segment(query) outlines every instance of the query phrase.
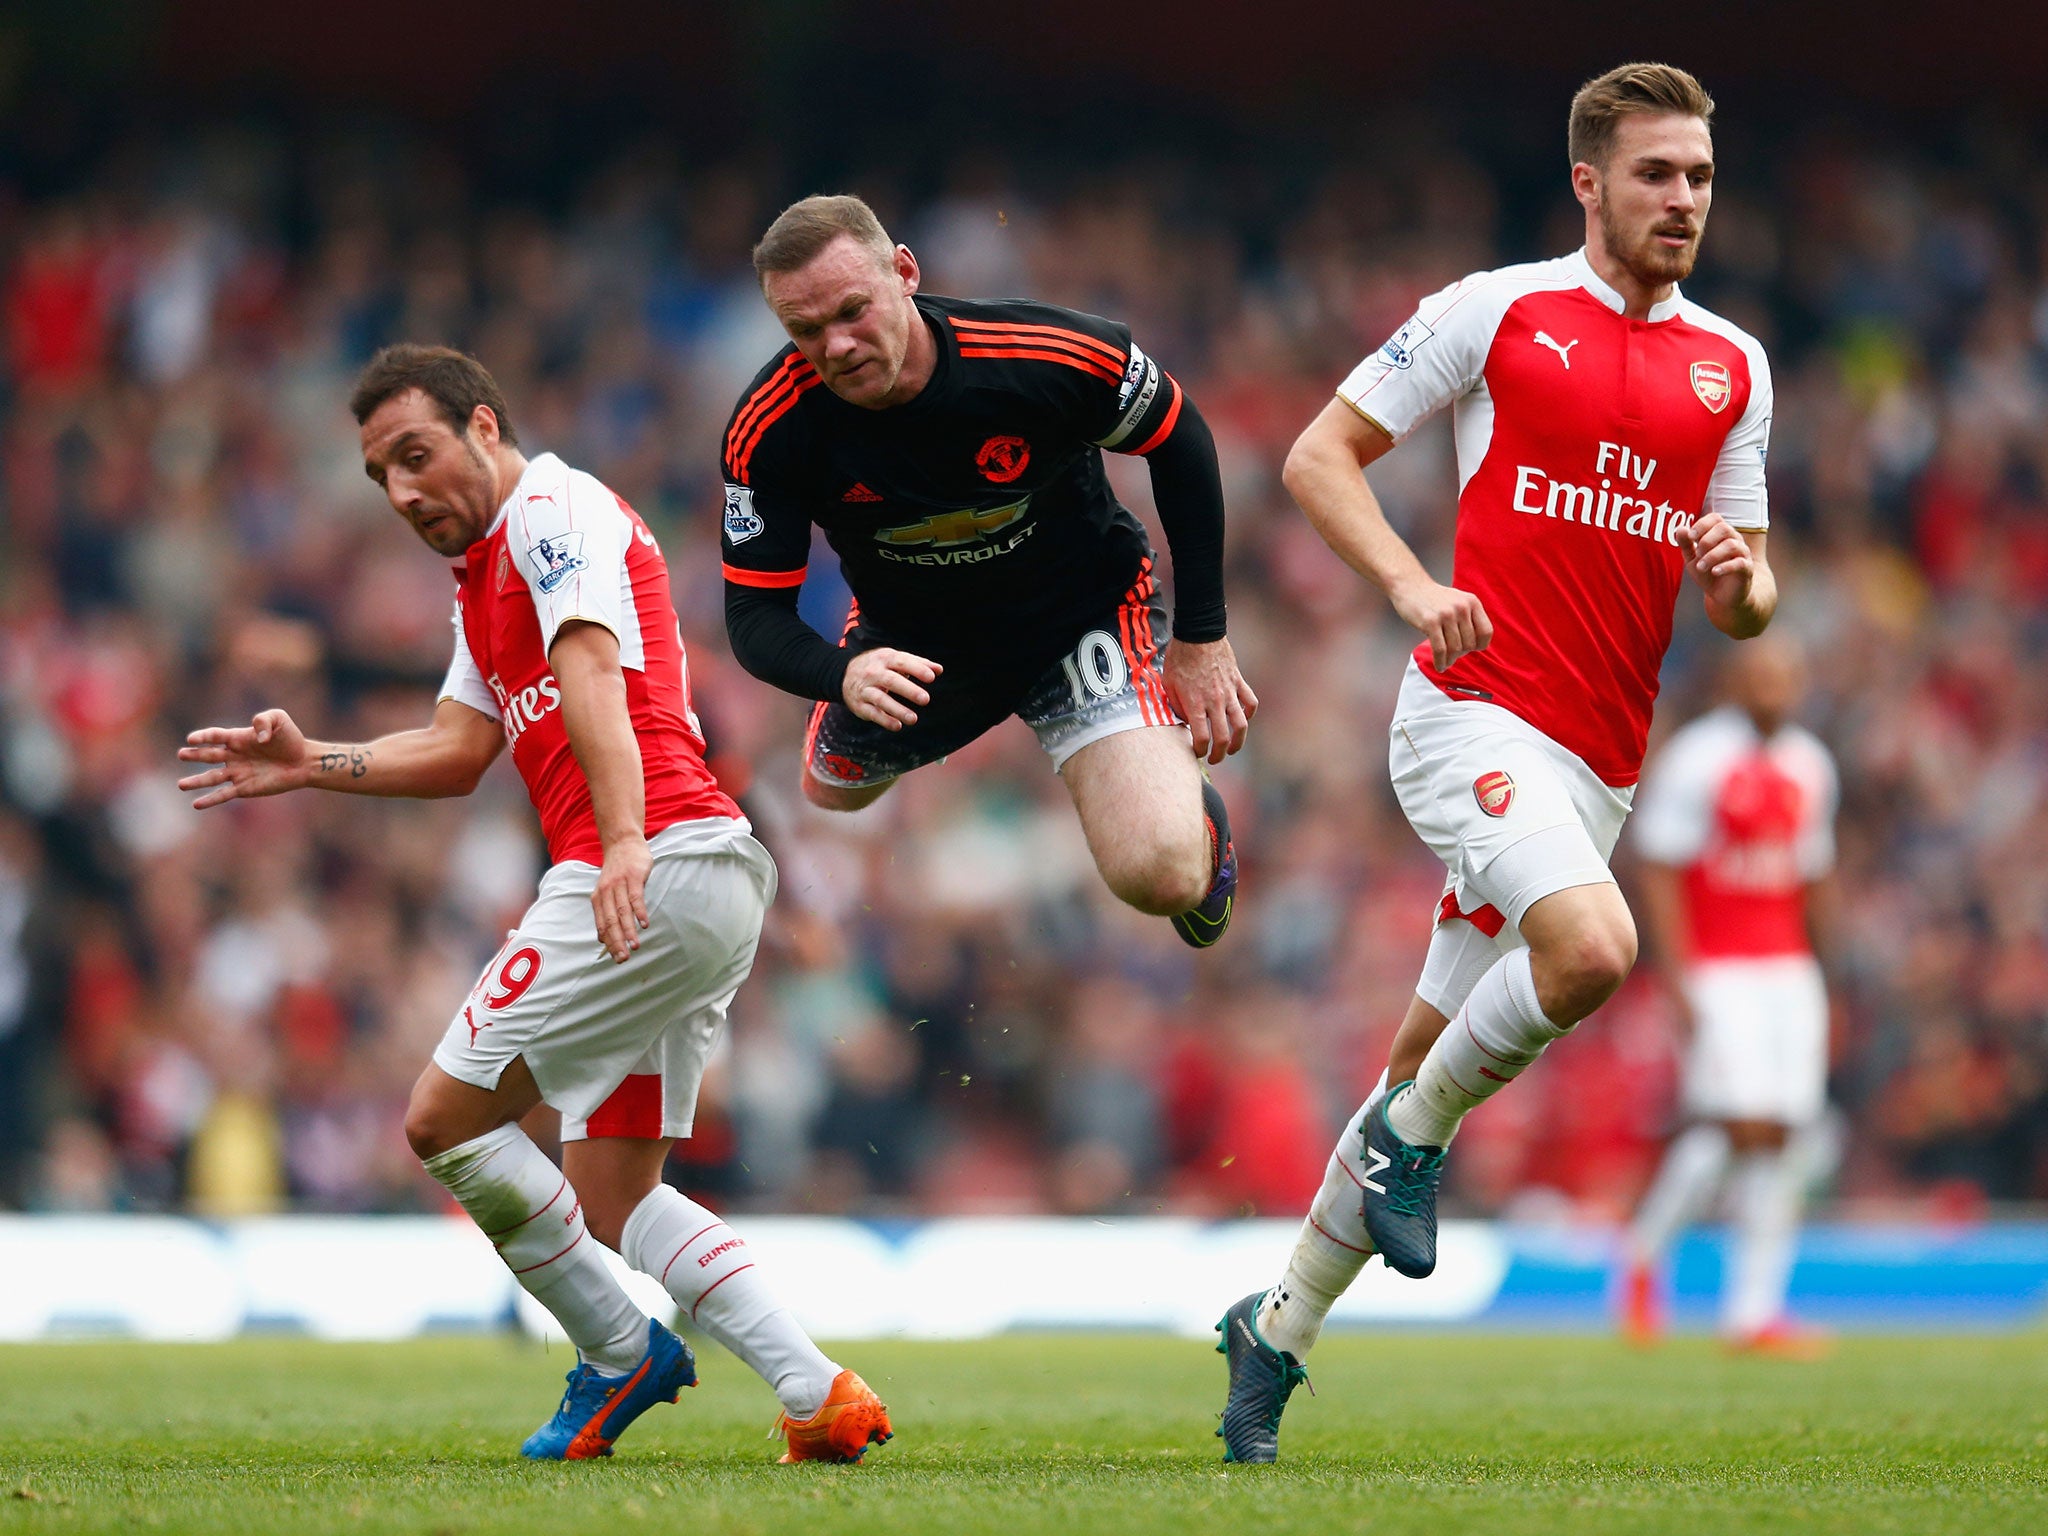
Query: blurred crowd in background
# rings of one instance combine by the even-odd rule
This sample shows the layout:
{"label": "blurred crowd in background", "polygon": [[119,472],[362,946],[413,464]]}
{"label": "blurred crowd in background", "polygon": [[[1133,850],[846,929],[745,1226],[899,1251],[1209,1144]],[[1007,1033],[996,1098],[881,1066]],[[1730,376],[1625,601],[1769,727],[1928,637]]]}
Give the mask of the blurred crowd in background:
{"label": "blurred crowd in background", "polygon": [[[543,848],[509,760],[466,802],[413,803],[305,793],[194,815],[174,786],[183,732],[282,705],[315,737],[364,738],[426,720],[449,652],[450,576],[364,479],[345,402],[353,372],[384,341],[447,341],[475,352],[504,385],[523,444],[597,473],[642,512],[667,554],[715,769],[781,863],[782,892],[674,1179],[733,1208],[892,1214],[991,1212],[1295,1214],[1315,1188],[1334,1133],[1376,1076],[1422,959],[1442,872],[1399,817],[1386,782],[1385,730],[1410,633],[1319,542],[1278,484],[1283,453],[1351,366],[1401,324],[1416,298],[1471,270],[1571,250],[1581,238],[1558,144],[1539,183],[1417,119],[1370,157],[1226,165],[1160,158],[1059,170],[979,151],[923,176],[886,166],[821,188],[656,142],[599,150],[563,194],[522,200],[433,142],[340,132],[310,142],[246,126],[123,145],[58,191],[0,187],[0,1203],[39,1210],[394,1211],[437,1207],[399,1131],[407,1090],[470,984],[532,894]],[[1937,153],[1819,130],[1728,145],[1699,272],[1686,291],[1763,338],[1777,375],[1770,551],[1813,673],[1805,716],[1842,762],[1841,921],[1826,941],[1835,1017],[1833,1092],[1846,1132],[1832,1192],[1849,1210],[1969,1216],[1988,1204],[2048,1197],[2048,161],[2023,137],[1971,134]],[[795,793],[806,705],[742,674],[722,636],[717,437],[741,387],[782,341],[747,266],[750,243],[790,196],[842,188],[868,194],[941,293],[1032,296],[1117,317],[1191,389],[1216,433],[1228,492],[1230,633],[1262,704],[1247,748],[1220,770],[1244,867],[1230,938],[1201,956],[1100,889],[1063,788],[1015,721],[850,818],[810,810]],[[1675,1016],[1650,966],[1465,1128],[1446,1194],[1459,1212],[1611,1218],[1633,1203],[1671,1126]],[[1398,528],[1447,577],[1456,485],[1447,422],[1433,423],[1370,475]],[[1721,641],[1685,590],[1659,733],[1710,704]],[[821,549],[803,611],[834,635],[847,598]],[[1118,490],[1149,518],[1144,467],[1117,461]]]}

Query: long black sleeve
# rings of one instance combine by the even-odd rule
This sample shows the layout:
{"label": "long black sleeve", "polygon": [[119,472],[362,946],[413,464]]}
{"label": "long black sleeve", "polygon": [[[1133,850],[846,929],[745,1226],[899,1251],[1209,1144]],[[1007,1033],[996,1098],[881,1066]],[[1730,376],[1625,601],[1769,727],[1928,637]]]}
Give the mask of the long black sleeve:
{"label": "long black sleeve", "polygon": [[1226,635],[1226,607],[1223,587],[1224,507],[1219,467],[1213,437],[1190,397],[1183,395],[1177,419],[1167,437],[1144,454],[1150,468],[1154,497],[1171,554],[1175,597],[1172,630],[1174,638],[1192,643],[1214,642]]}
{"label": "long black sleeve", "polygon": [[733,655],[750,674],[782,690],[803,697],[833,702],[842,702],[843,679],[853,653],[826,640],[797,614],[799,587],[760,588],[727,581],[725,588],[725,620]]}

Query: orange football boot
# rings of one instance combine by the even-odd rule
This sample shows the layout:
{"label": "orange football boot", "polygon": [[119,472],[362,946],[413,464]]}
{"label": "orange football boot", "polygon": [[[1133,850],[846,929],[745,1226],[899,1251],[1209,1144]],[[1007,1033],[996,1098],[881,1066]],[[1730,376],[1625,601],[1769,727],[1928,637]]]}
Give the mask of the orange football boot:
{"label": "orange football boot", "polygon": [[1817,1362],[1833,1354],[1834,1338],[1828,1331],[1799,1323],[1788,1317],[1781,1316],[1755,1330],[1734,1336],[1727,1341],[1727,1347],[1732,1353],[1803,1362]]}
{"label": "orange football boot", "polygon": [[1662,1297],[1654,1268],[1650,1264],[1632,1263],[1625,1268],[1621,1286],[1619,1324],[1623,1339],[1633,1347],[1650,1348],[1660,1342],[1664,1328]]}
{"label": "orange football boot", "polygon": [[859,1463],[870,1444],[884,1444],[894,1436],[886,1407],[856,1372],[844,1369],[837,1375],[822,1407],[810,1418],[799,1423],[783,1413],[775,1427],[786,1437],[788,1449],[780,1459],[783,1464],[812,1460],[846,1463]]}

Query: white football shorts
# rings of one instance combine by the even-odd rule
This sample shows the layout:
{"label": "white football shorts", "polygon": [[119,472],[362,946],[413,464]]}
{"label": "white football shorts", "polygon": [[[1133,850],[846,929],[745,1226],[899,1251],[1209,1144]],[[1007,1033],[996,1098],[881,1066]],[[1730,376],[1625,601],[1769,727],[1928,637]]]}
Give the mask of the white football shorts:
{"label": "white football shorts", "polygon": [[1772,1121],[1796,1127],[1813,1122],[1824,1108],[1827,1065],[1828,1020],[1825,990],[1819,966],[1808,954],[1764,958],[1703,961],[1688,968],[1682,983],[1693,1013],[1694,1031],[1683,1068],[1682,1099],[1686,1112],[1699,1119]]}
{"label": "white football shorts", "polygon": [[1465,915],[1505,946],[1519,943],[1518,921],[1534,902],[1559,890],[1614,880],[1607,864],[1632,804],[1634,788],[1607,786],[1580,758],[1516,715],[1490,702],[1452,699],[1424,678],[1411,658],[1403,679],[1390,732],[1390,769],[1396,794],[1410,825],[1447,867],[1446,898],[1455,905],[1441,916]]}
{"label": "white football shorts", "polygon": [[649,840],[653,863],[644,892],[649,921],[638,949],[623,963],[615,963],[598,942],[590,900],[600,870],[579,860],[556,864],[544,875],[534,902],[486,969],[434,1052],[434,1063],[460,1081],[493,1090],[513,1057],[524,1056],[545,1102],[562,1112],[564,1141],[592,1136],[683,1137],[690,1135],[702,1074],[736,992],[753,965],[764,916],[777,888],[775,865],[744,819],[710,818],[678,823]]}

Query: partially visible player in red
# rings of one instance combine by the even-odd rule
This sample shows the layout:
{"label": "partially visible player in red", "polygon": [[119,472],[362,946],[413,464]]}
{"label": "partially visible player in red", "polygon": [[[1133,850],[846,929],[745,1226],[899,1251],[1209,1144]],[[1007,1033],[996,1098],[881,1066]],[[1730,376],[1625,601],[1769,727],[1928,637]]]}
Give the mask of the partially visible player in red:
{"label": "partially visible player in red", "polygon": [[[485,1231],[523,1287],[553,1313],[582,1357],[556,1414],[521,1447],[527,1457],[568,1460],[603,1455],[634,1417],[697,1379],[689,1347],[632,1303],[607,1268],[593,1236],[660,1281],[690,1318],[762,1375],[781,1399],[789,1459],[853,1460],[891,1432],[885,1409],[858,1376],[824,1357],[765,1284],[742,1237],[660,1178],[672,1138],[689,1136],[704,1066],[752,960],[777,877],[770,857],[707,770],[665,564],[651,532],[620,497],[551,453],[525,458],[499,387],[476,360],[444,347],[393,346],[372,359],[352,396],[366,471],[428,547],[455,562],[454,657],[430,726],[359,744],[311,742],[282,709],[259,712],[248,727],[195,730],[178,757],[209,766],[181,780],[199,809],[308,787],[387,797],[467,795],[507,743],[541,818],[552,861],[535,901],[460,1008],[414,1089],[404,1129],[425,1167]],[[542,1101],[562,1112],[563,1167],[558,1169],[518,1125]]]}
{"label": "partially visible player in red", "polygon": [[[1586,84],[1572,101],[1568,133],[1572,188],[1585,213],[1585,247],[1567,257],[1473,275],[1435,295],[1348,379],[1290,452],[1283,478],[1324,539],[1423,635],[1400,687],[1389,762],[1403,811],[1449,872],[1429,953],[1382,1082],[1346,1129],[1281,1281],[1225,1313],[1233,1382],[1223,1430],[1232,1457],[1272,1460],[1280,1411],[1331,1306],[1375,1250],[1398,1272],[1421,1277],[1436,1264],[1436,1184],[1458,1122],[1612,994],[1635,961],[1637,931],[1606,864],[1632,799],[1679,591],[1689,574],[1715,627],[1738,639],[1760,634],[1776,610],[1777,586],[1766,561],[1765,458],[1773,393],[1759,343],[1678,294],[1697,254],[1715,178],[1710,99],[1694,77],[1664,64],[1629,64]],[[1442,407],[1453,408],[1460,490],[1452,585],[1438,583],[1389,526],[1361,472]]]}
{"label": "partially visible player in red", "polygon": [[1732,1185],[1734,1241],[1723,1284],[1722,1331],[1731,1348],[1807,1358],[1825,1348],[1825,1338],[1788,1317],[1786,1299],[1811,1151],[1830,1140],[1824,1120],[1828,1025],[1826,993],[1811,933],[1833,861],[1838,775],[1825,745],[1793,721],[1805,684],[1798,650],[1774,637],[1734,651],[1725,676],[1728,703],[1675,732],[1651,766],[1635,828],[1644,904],[1662,975],[1689,1030],[1680,1101],[1690,1123],[1673,1142],[1630,1232],[1623,1286],[1623,1331],[1645,1345],[1660,1335],[1664,1312],[1658,1266],[1677,1233],[1701,1215],[1727,1175]]}

